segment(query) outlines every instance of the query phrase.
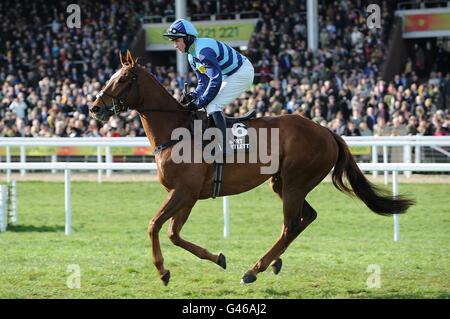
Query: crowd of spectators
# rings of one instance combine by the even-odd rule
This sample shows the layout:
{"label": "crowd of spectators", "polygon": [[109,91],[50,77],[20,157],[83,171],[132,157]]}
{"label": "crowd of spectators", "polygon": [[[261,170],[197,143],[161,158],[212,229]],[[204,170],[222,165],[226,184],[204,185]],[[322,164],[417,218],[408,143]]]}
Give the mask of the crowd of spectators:
{"label": "crowd of spectators", "polygon": [[374,1],[329,1],[319,7],[319,50],[314,54],[307,49],[306,16],[294,9],[299,5],[302,13],[306,11],[305,2],[288,1],[289,5],[281,6],[275,1],[264,3],[259,9],[264,17],[258,24],[247,53],[251,60],[256,62],[259,82],[241,103],[236,103],[227,109],[229,113],[244,113],[247,108],[257,108],[259,116],[297,113],[309,118],[341,135],[448,135],[450,127],[450,119],[448,111],[450,107],[449,47],[445,49],[441,45],[440,63],[426,62],[429,74],[423,73],[423,64],[417,63],[418,59],[417,55],[408,60],[403,73],[398,75],[389,84],[381,79],[380,68],[387,54],[387,44],[393,21],[394,9],[389,1],[379,2],[382,12],[382,28],[368,28],[366,6]]}
{"label": "crowd of spectators", "polygon": [[[292,0],[288,1],[271,0],[267,1],[229,1],[234,11],[260,11],[261,15],[245,53],[254,64],[257,75],[253,87],[223,110],[230,116],[240,115],[255,108],[259,117],[293,113],[301,115],[342,135],[448,135],[450,126],[450,79],[448,61],[428,66],[432,72],[424,77],[418,75],[418,63],[407,63],[404,72],[388,83],[380,79],[380,68],[387,54],[387,43],[393,16],[393,9],[388,1],[381,1],[383,28],[368,29],[366,22],[368,1],[319,1],[319,50],[313,53],[307,49],[305,1]],[[63,137],[96,136],[144,136],[137,112],[129,111],[101,126],[88,116],[88,105],[119,65],[118,52],[129,47],[139,27],[139,18],[150,14],[173,15],[173,1],[78,2],[83,11],[81,28],[68,28],[65,24],[67,1],[51,3],[40,0],[32,2],[0,2],[2,33],[0,37],[0,136],[59,136]],[[148,70],[178,99],[183,81],[172,66],[158,66],[147,64]],[[188,1],[190,13],[215,13],[226,9],[216,6],[216,2]],[[190,71],[189,78],[192,87],[196,85],[195,75]],[[448,47],[440,47],[448,57]]]}
{"label": "crowd of spectators", "polygon": [[81,15],[81,27],[69,28],[66,23],[70,13],[66,11],[70,1],[48,1],[39,0],[31,2],[11,1],[0,1],[1,20],[0,49],[0,136],[48,137],[52,136],[69,137],[92,136],[118,136],[122,134],[131,135],[135,133],[142,135],[142,130],[135,130],[139,118],[135,111],[127,116],[126,121],[114,120],[99,128],[97,122],[89,118],[88,105],[119,65],[118,56],[119,50],[126,51],[140,26],[135,3],[97,2],[85,0],[78,1]]}

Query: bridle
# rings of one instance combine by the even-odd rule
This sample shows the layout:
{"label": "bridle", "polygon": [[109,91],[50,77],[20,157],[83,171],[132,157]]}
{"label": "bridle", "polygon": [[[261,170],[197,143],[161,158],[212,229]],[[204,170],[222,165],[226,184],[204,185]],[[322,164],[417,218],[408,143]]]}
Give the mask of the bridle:
{"label": "bridle", "polygon": [[[131,72],[131,78],[125,86],[120,91],[116,96],[106,93],[103,88],[96,96],[107,110],[113,112],[116,117],[120,112],[128,111],[129,107],[125,105],[125,101],[129,94],[132,88],[133,84],[137,85],[138,75],[134,70],[134,66],[128,71]],[[188,112],[187,124],[188,126],[193,117],[195,112],[189,109],[178,108],[174,109],[166,109],[162,108],[160,109],[145,109],[145,111],[150,112]],[[181,140],[172,140],[156,147],[154,154],[157,154],[166,148],[174,145]],[[112,102],[112,106],[108,106],[104,101],[103,96],[111,98]],[[137,89],[138,102],[139,100],[139,86],[135,85]]]}
{"label": "bridle", "polygon": [[[115,97],[111,94],[107,93],[102,89],[96,96],[96,98],[99,98],[101,102],[104,106],[108,110],[113,112],[116,117],[119,112],[127,111],[129,108],[124,104],[124,100],[128,97],[130,90],[131,92],[131,87],[137,80],[137,74],[130,68],[131,75],[132,73],[131,79],[121,91]],[[108,107],[103,99],[103,95],[104,96],[111,98],[112,102],[112,106]],[[139,97],[139,88],[137,91]],[[127,94],[124,96],[125,92]],[[138,86],[135,87],[138,88]]]}
{"label": "bridle", "polygon": [[[104,107],[108,110],[114,113],[115,117],[120,112],[128,111],[129,107],[125,105],[124,101],[128,96],[131,90],[131,86],[136,82],[138,78],[138,74],[134,72],[133,68],[131,68],[130,71],[132,75],[131,79],[121,91],[115,97],[111,94],[107,93],[102,89],[96,96],[96,98],[99,98]],[[187,109],[146,109],[146,111],[153,112],[191,112]],[[111,98],[112,102],[112,106],[108,106],[103,99],[103,95],[104,96]],[[138,97],[139,101],[139,89],[137,85],[136,85]]]}

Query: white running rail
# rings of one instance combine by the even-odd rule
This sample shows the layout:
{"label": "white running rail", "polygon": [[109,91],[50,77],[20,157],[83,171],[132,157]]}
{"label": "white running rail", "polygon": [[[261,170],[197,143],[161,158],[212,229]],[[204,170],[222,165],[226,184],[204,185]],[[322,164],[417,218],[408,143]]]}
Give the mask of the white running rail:
{"label": "white running rail", "polygon": [[[18,170],[22,169],[37,170],[64,170],[65,174],[65,214],[66,218],[65,231],[66,235],[70,235],[71,231],[71,202],[70,183],[71,171],[78,170],[142,170],[144,171],[156,169],[156,163],[74,163],[64,162],[62,163],[0,163],[0,170]],[[415,163],[411,164],[399,163],[390,163],[386,164],[380,163],[376,164],[368,163],[362,163],[358,165],[362,171],[391,171],[393,174],[393,196],[398,195],[398,172],[407,170],[410,171],[433,172],[450,172],[450,163],[437,164],[435,163]],[[229,236],[229,208],[228,199],[224,196],[224,237]],[[399,241],[399,217],[396,213],[394,216],[394,240]]]}

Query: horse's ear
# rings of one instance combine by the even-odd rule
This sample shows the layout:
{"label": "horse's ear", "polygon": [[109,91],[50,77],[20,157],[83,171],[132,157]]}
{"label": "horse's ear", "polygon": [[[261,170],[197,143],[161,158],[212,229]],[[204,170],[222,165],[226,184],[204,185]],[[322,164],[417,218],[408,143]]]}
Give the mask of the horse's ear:
{"label": "horse's ear", "polygon": [[123,57],[121,51],[119,51],[119,55],[120,61],[122,68],[124,66]]}
{"label": "horse's ear", "polygon": [[127,52],[127,60],[132,66],[136,63],[135,62],[130,51],[128,49]]}

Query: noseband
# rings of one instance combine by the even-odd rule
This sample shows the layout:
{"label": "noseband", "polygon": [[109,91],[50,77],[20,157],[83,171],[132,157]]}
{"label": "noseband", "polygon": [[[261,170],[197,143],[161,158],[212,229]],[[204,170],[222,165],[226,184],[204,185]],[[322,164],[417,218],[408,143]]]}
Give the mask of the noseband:
{"label": "noseband", "polygon": [[[129,108],[124,104],[124,100],[128,97],[131,87],[137,80],[137,74],[131,70],[130,71],[132,75],[131,79],[123,89],[115,96],[105,92],[103,89],[96,95],[96,98],[99,98],[101,102],[108,110],[113,112],[116,117],[119,112],[127,111]],[[112,102],[112,106],[107,106],[103,99],[103,95],[104,96],[111,98]],[[139,90],[136,91],[139,97]]]}

